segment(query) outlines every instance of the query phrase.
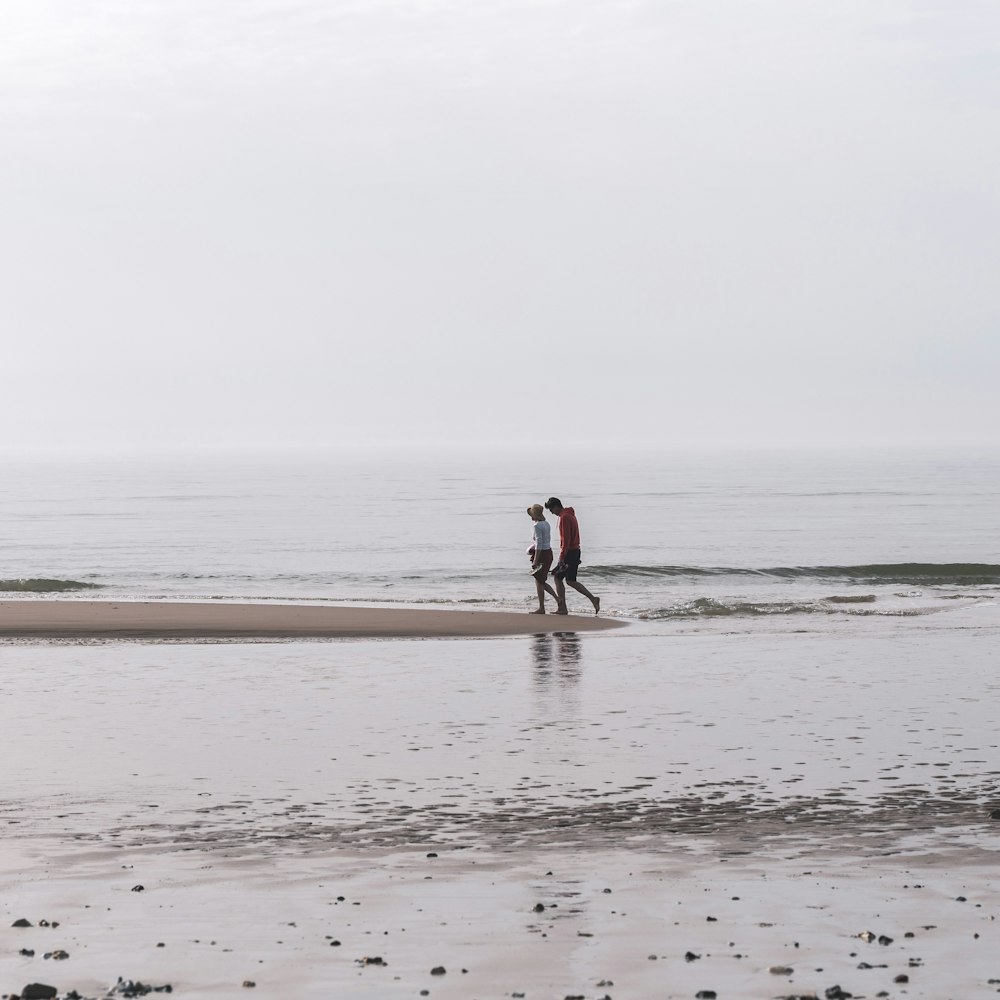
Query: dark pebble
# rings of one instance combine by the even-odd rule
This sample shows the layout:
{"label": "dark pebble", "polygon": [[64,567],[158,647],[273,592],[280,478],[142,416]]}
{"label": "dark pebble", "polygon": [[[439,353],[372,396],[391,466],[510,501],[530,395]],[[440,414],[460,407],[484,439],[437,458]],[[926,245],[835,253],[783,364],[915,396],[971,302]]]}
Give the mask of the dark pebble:
{"label": "dark pebble", "polygon": [[877,940],[879,945],[886,946],[890,945],[894,940],[886,935],[880,935]]}
{"label": "dark pebble", "polygon": [[12,923],[11,927],[21,928],[25,928],[33,926],[30,921],[24,918],[20,918]]}
{"label": "dark pebble", "polygon": [[685,953],[684,958],[686,962],[692,962],[701,958],[701,955],[689,951]]}
{"label": "dark pebble", "polygon": [[437,858],[438,854],[434,852],[430,852],[425,856],[428,858]]}
{"label": "dark pebble", "polygon": [[702,990],[695,994],[696,1000],[716,1000],[717,994],[714,990]]}
{"label": "dark pebble", "polygon": [[899,974],[894,978],[893,982],[899,984],[908,983],[909,979],[908,975],[904,974]]}
{"label": "dark pebble", "polygon": [[333,940],[330,942],[330,946],[334,947],[338,947],[341,946],[341,942],[338,940]]}
{"label": "dark pebble", "polygon": [[29,957],[33,957],[35,954],[34,949],[22,948],[19,953],[22,956]]}
{"label": "dark pebble", "polygon": [[136,884],[138,885],[133,886],[131,890],[133,892],[141,892],[145,890],[144,886],[140,884]]}
{"label": "dark pebble", "polygon": [[540,903],[536,903],[533,909],[534,912],[539,913],[544,912],[545,908],[544,904]]}
{"label": "dark pebble", "polygon": [[825,1000],[847,1000],[854,995],[844,990],[838,985],[833,985],[835,986],[826,989],[824,994]]}
{"label": "dark pebble", "polygon": [[434,976],[440,976],[446,974],[446,968],[442,966],[436,966],[431,969],[430,974]]}
{"label": "dark pebble", "polygon": [[155,986],[138,981],[126,980],[119,976],[117,983],[107,995],[130,998],[146,996],[151,993],[172,993],[172,986],[168,984]]}
{"label": "dark pebble", "polygon": [[21,995],[22,1000],[53,1000],[58,994],[57,988],[49,985],[38,983],[27,984],[22,990]]}

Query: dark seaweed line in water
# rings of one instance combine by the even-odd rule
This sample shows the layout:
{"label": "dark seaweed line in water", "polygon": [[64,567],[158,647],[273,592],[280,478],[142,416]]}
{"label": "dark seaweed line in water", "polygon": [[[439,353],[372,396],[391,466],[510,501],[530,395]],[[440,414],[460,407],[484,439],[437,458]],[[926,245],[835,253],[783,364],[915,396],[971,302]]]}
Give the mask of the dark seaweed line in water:
{"label": "dark seaweed line in water", "polygon": [[77,590],[98,589],[103,585],[73,580],[42,578],[16,578],[14,579],[0,579],[0,593],[57,593]]}
{"label": "dark seaweed line in water", "polygon": [[[275,848],[309,850],[344,848],[363,850],[400,850],[426,847],[504,849],[571,847],[582,850],[633,847],[646,851],[678,851],[708,839],[787,850],[797,843],[802,850],[843,849],[846,843],[860,854],[883,853],[914,834],[938,835],[993,827],[1000,836],[1000,823],[990,817],[1000,811],[995,785],[950,791],[904,788],[866,800],[848,800],[839,792],[824,796],[776,797],[762,790],[724,799],[682,796],[669,799],[635,798],[554,805],[543,798],[511,797],[506,808],[480,810],[440,805],[418,807],[384,803],[360,809],[334,802],[305,813],[297,805],[275,812],[241,806],[241,817],[225,815],[231,807],[220,806],[202,810],[206,819],[183,823],[162,822],[121,826],[104,834],[79,839],[113,841],[116,845],[177,850],[222,849],[243,853]],[[339,822],[322,813],[334,810],[344,817]]]}
{"label": "dark seaweed line in water", "polygon": [[977,585],[1000,584],[1000,565],[983,563],[900,563],[896,564],[869,564],[838,566],[755,567],[711,567],[660,565],[635,565],[625,564],[588,566],[588,572],[594,576],[609,579],[637,577],[685,578],[748,577],[794,580],[834,580],[864,584],[910,584],[920,586],[943,585]]}

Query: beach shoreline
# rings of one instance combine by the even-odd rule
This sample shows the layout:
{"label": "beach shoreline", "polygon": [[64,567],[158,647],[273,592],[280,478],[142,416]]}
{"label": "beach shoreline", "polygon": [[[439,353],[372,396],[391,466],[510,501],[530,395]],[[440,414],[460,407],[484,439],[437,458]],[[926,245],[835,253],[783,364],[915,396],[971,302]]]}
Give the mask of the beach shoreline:
{"label": "beach shoreline", "polygon": [[573,615],[536,615],[510,612],[366,607],[337,607],[308,605],[219,602],[153,602],[54,600],[0,601],[0,638],[82,639],[87,638],[160,639],[311,638],[473,638],[607,630],[622,627],[626,624],[615,619]]}

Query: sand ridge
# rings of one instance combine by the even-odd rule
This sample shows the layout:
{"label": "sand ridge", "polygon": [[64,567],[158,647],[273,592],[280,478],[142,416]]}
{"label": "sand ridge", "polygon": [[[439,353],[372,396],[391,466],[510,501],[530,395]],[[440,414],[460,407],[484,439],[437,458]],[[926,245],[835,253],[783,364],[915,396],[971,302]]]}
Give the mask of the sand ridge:
{"label": "sand ridge", "polygon": [[622,622],[597,616],[551,615],[488,611],[219,602],[206,603],[163,601],[151,602],[56,600],[0,601],[0,638],[398,638],[467,638],[606,630],[624,626]]}

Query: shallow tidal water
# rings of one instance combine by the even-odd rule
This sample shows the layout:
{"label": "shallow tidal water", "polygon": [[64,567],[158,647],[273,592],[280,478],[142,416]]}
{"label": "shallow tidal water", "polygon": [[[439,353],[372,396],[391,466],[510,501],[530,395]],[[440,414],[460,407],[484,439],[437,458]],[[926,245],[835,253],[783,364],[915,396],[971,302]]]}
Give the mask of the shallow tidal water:
{"label": "shallow tidal water", "polygon": [[729,635],[668,635],[663,625],[637,624],[613,633],[543,635],[516,639],[235,643],[6,644],[0,746],[19,765],[2,808],[8,820],[30,832],[166,844],[211,842],[251,851],[273,846],[386,848],[448,843],[493,849],[561,843],[666,850],[703,849],[706,841],[780,852],[799,842],[862,834],[881,850],[916,836],[969,839],[993,846],[990,812],[999,807],[1000,741],[996,734],[998,621],[994,608],[978,606],[945,627],[855,623],[840,633],[772,630]]}

